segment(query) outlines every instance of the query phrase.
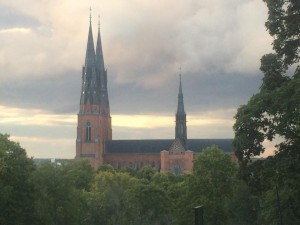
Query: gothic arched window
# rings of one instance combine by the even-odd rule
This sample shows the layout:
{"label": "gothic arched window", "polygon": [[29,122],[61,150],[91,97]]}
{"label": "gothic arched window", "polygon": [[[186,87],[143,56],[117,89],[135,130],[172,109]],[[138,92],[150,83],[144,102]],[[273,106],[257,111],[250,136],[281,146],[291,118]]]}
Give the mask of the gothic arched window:
{"label": "gothic arched window", "polygon": [[86,141],[89,142],[91,141],[91,126],[90,122],[87,122],[86,127]]}

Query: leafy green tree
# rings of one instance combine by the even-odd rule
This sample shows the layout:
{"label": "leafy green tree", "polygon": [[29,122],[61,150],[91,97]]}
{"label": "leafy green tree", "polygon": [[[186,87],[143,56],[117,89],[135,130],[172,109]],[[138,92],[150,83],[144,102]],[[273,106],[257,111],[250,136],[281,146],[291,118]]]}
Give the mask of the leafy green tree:
{"label": "leafy green tree", "polygon": [[75,188],[81,190],[89,190],[91,184],[95,173],[88,160],[82,159],[74,159],[76,160],[71,160],[65,165],[64,166],[65,175],[64,176],[71,182],[74,187]]}
{"label": "leafy green tree", "polygon": [[74,225],[79,224],[85,224],[87,219],[85,200],[83,196],[83,190],[89,186],[86,182],[86,178],[84,177],[82,182],[80,177],[84,172],[77,169],[79,168],[83,168],[85,164],[80,162],[79,165],[72,161],[68,166],[63,165],[59,165],[55,163],[45,163],[39,166],[36,171],[32,174],[31,181],[34,185],[35,203],[35,210],[39,224],[43,225],[70,224]]}
{"label": "leafy green tree", "polygon": [[300,42],[299,34],[300,30],[300,4],[298,0],[263,0],[267,3],[268,9],[268,14],[269,14],[267,22],[265,24],[269,31],[270,35],[274,37],[273,46],[274,50],[282,57],[285,65],[290,65],[294,63],[299,62]]}
{"label": "leafy green tree", "polygon": [[30,224],[35,224],[34,204],[33,191],[33,187],[30,182],[30,175],[35,169],[33,161],[26,156],[25,150],[17,143],[9,140],[9,135],[5,134],[0,134],[0,224],[11,225],[17,224],[21,225]]}
{"label": "leafy green tree", "polygon": [[[299,145],[300,147],[300,81],[299,70],[297,69],[292,79],[286,79],[282,76],[264,77],[262,86],[260,92],[254,95],[247,104],[240,107],[235,117],[236,121],[234,126],[235,134],[234,142],[235,153],[240,162],[240,176],[246,181],[253,191],[261,200],[261,220],[268,224],[274,224],[278,222],[278,215],[281,215],[280,220],[284,219],[284,224],[292,224],[296,221],[300,221],[300,216],[296,209],[299,208],[299,204],[292,201],[296,195],[299,199],[300,182],[299,178],[300,168]],[[274,146],[277,150],[276,155],[268,158],[262,161],[258,161],[251,163],[253,156],[258,156],[265,151],[264,141],[275,141],[279,143]],[[281,208],[274,187],[279,188],[278,198],[282,198],[282,203],[286,202]],[[264,71],[265,75],[271,74],[270,71],[274,69],[272,66]],[[271,203],[272,201],[273,205],[269,207],[265,207],[266,203]],[[269,218],[276,218],[276,222]]]}
{"label": "leafy green tree", "polygon": [[[259,155],[265,151],[263,143],[266,140],[273,141],[276,137],[280,137],[282,141],[276,146],[279,152],[286,152],[287,154],[298,155],[298,146],[300,146],[300,104],[299,100],[300,96],[299,90],[300,84],[300,77],[295,76],[300,72],[297,70],[294,78],[290,80],[283,82],[280,86],[275,89],[271,90],[261,88],[260,92],[254,95],[247,104],[242,106],[239,108],[235,117],[236,119],[234,126],[235,135],[234,144],[236,154],[239,159],[249,160],[250,157]],[[262,87],[266,87],[269,85],[263,83]]]}
{"label": "leafy green tree", "polygon": [[149,166],[144,166],[143,168],[137,171],[136,177],[138,177],[140,179],[144,180],[146,182],[150,182],[155,174],[156,174],[156,170],[153,167]]}
{"label": "leafy green tree", "polygon": [[[262,224],[296,224],[300,222],[299,207],[299,202],[293,199],[300,199],[300,181],[299,177],[300,171],[300,156],[299,152],[300,140],[300,68],[297,64],[293,75],[289,77],[285,76],[287,68],[294,69],[293,64],[299,62],[300,30],[300,3],[296,0],[265,0],[269,10],[269,16],[266,26],[270,33],[274,38],[273,47],[276,53],[268,54],[262,57],[260,68],[264,75],[261,87],[258,93],[252,96],[246,105],[243,105],[239,108],[235,117],[236,121],[234,125],[235,137],[233,142],[236,155],[240,163],[240,177],[244,179],[251,189],[251,193],[256,195],[260,200],[260,208],[259,219]],[[258,156],[265,151],[264,141],[275,142],[276,154],[263,160],[253,161],[253,156]]]}
{"label": "leafy green tree", "polygon": [[272,53],[270,54],[264,55],[261,59],[261,65],[260,69],[264,74],[263,80],[261,88],[262,90],[266,90],[271,91],[281,86],[285,81],[289,80],[289,78],[285,76],[282,75],[285,71],[283,67],[283,63],[281,59],[277,54]]}
{"label": "leafy green tree", "polygon": [[129,195],[129,200],[135,209],[135,216],[134,218],[135,224],[144,225],[153,224],[157,224],[166,225],[171,224],[172,219],[171,208],[172,207],[171,200],[168,196],[167,191],[158,185],[153,183],[147,184],[141,183],[130,189]]}
{"label": "leafy green tree", "polygon": [[194,162],[192,175],[188,177],[187,189],[188,195],[183,197],[186,199],[182,204],[186,207],[184,216],[183,214],[180,224],[193,224],[193,207],[200,205],[204,205],[204,223],[209,225],[228,224],[230,213],[229,203],[234,193],[234,186],[236,182],[235,176],[237,171],[237,166],[231,159],[231,157],[216,146],[211,146],[204,150],[197,158]]}
{"label": "leafy green tree", "polygon": [[135,206],[131,201],[128,201],[128,192],[136,186],[140,182],[135,178],[126,173],[120,172],[116,172],[104,171],[97,174],[93,182],[91,192],[86,195],[88,207],[90,213],[89,218],[89,224],[96,225],[103,225],[134,224],[129,222],[134,220],[136,215]]}
{"label": "leafy green tree", "polygon": [[98,168],[98,172],[106,172],[104,171],[110,172],[114,172],[115,170],[112,165],[108,164],[104,164],[102,165]]}
{"label": "leafy green tree", "polygon": [[245,182],[240,180],[236,182],[233,188],[233,193],[234,193],[230,200],[229,206],[230,212],[228,222],[228,224],[233,225],[258,225],[262,224],[259,217],[260,210],[259,199],[257,196],[252,193],[251,194],[251,189],[249,187]]}

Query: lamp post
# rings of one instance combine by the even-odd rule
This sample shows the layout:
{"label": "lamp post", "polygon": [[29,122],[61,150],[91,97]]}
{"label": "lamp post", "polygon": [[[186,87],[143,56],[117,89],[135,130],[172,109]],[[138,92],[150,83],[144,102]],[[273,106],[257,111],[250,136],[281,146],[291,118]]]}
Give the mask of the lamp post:
{"label": "lamp post", "polygon": [[281,207],[279,195],[278,190],[277,183],[275,187],[276,189],[276,191],[277,203],[279,215],[279,219],[280,225],[283,225],[282,216],[281,211]]}
{"label": "lamp post", "polygon": [[201,205],[202,206],[198,206],[194,208],[195,212],[195,225],[204,225],[203,220],[203,206]]}

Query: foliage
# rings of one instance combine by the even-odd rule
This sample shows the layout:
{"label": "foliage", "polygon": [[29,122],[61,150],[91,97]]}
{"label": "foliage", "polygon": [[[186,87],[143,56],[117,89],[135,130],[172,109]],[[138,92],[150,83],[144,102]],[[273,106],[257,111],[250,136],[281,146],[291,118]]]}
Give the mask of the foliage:
{"label": "foliage", "polygon": [[290,79],[286,76],[282,76],[285,71],[283,67],[283,63],[281,59],[278,55],[271,53],[270,54],[264,55],[261,59],[261,65],[260,69],[264,74],[263,80],[261,88],[262,90],[266,90],[271,91],[281,86],[281,84]]}
{"label": "foliage", "polygon": [[29,180],[30,174],[36,169],[31,159],[27,158],[25,150],[17,143],[9,140],[9,135],[4,134],[0,134],[0,224],[12,225],[17,224],[34,224],[33,203],[33,197],[32,192],[33,188]]}
{"label": "foliage", "polygon": [[268,13],[269,14],[267,22],[265,24],[269,31],[270,35],[274,37],[273,46],[274,49],[283,60],[285,66],[290,65],[294,63],[299,62],[300,44],[300,39],[299,35],[300,29],[300,5],[299,0],[264,0],[267,4],[269,10]]}
{"label": "foliage", "polygon": [[[299,198],[299,188],[300,178],[298,174],[295,182],[295,175],[292,171],[299,171],[298,161],[294,158],[287,158],[282,151],[274,158],[263,161],[258,161],[247,166],[243,171],[246,182],[236,179],[237,167],[231,156],[225,153],[216,146],[212,146],[204,150],[195,160],[192,173],[185,175],[163,174],[157,172],[150,167],[145,167],[140,170],[126,172],[113,170],[110,166],[103,166],[95,173],[87,160],[71,160],[64,164],[48,163],[34,166],[32,160],[27,158],[24,150],[16,143],[8,141],[8,135],[2,135],[0,143],[1,176],[0,185],[0,205],[1,209],[0,220],[1,224],[34,224],[47,225],[66,224],[83,225],[87,224],[96,225],[146,225],[150,224],[169,225],[194,225],[194,218],[193,207],[200,205],[204,205],[204,223],[210,225],[226,224],[235,225],[276,224],[278,220],[278,195],[280,202],[282,217],[286,225],[298,220]],[[276,170],[276,176],[269,175]]]}
{"label": "foliage", "polygon": [[114,172],[115,171],[113,167],[109,164],[105,164],[101,165],[98,169],[98,172],[106,172],[104,171],[110,172]]}
{"label": "foliage", "polygon": [[[246,105],[243,105],[239,108],[235,117],[236,121],[234,125],[235,137],[233,142],[236,156],[239,160],[240,164],[239,176],[244,180],[250,189],[251,194],[255,196],[259,199],[259,209],[256,214],[257,220],[262,224],[300,224],[299,201],[295,200],[300,198],[300,181],[299,177],[300,171],[300,156],[299,152],[300,142],[300,67],[292,64],[299,62],[300,32],[300,2],[295,0],[265,0],[269,10],[269,15],[266,26],[270,33],[274,38],[273,46],[275,53],[264,55],[261,60],[261,66],[260,68],[264,75],[259,92],[252,96]],[[264,142],[275,143],[276,154],[263,160],[253,160],[253,156],[258,156],[265,151]],[[290,72],[296,67],[293,75],[288,77],[284,74],[290,66]]]}
{"label": "foliage", "polygon": [[194,162],[192,175],[188,177],[188,184],[187,188],[188,194],[186,197],[186,206],[184,220],[179,224],[193,224],[192,208],[199,205],[204,205],[204,223],[209,225],[228,224],[228,219],[230,214],[229,207],[229,203],[234,193],[233,188],[236,181],[235,176],[237,169],[235,163],[231,160],[230,155],[226,154],[216,146],[211,146],[204,150],[197,158]]}
{"label": "foliage", "polygon": [[40,165],[36,171],[32,175],[31,180],[34,185],[35,203],[35,209],[39,223],[43,225],[62,224],[66,225],[70,224],[74,225],[79,224],[85,224],[87,216],[85,213],[85,203],[83,198],[82,191],[88,187],[87,179],[90,175],[86,177],[80,176],[83,174],[88,174],[85,172],[90,172],[90,168],[82,161],[74,161],[67,165],[59,165],[55,163],[47,163]]}
{"label": "foliage", "polygon": [[231,225],[257,225],[261,224],[259,218],[260,209],[259,204],[259,198],[251,193],[251,189],[249,187],[244,181],[239,180],[235,182],[233,189],[234,194],[233,195],[230,200],[229,207],[230,211],[229,215],[228,222]]}
{"label": "foliage", "polygon": [[92,180],[94,176],[94,171],[90,164],[88,160],[82,159],[77,159],[73,160],[70,160],[65,166],[64,164],[65,176],[72,182],[72,186],[77,189],[84,190],[89,190]]}
{"label": "foliage", "polygon": [[126,173],[116,173],[108,172],[104,171],[97,174],[93,182],[91,194],[90,192],[87,196],[88,198],[88,203],[90,214],[90,224],[101,224],[105,225],[112,224],[110,225],[119,224],[128,224],[133,218],[133,214],[129,209],[130,206],[127,205],[128,191],[136,185],[137,185],[138,181],[137,179],[132,177]]}
{"label": "foliage", "polygon": [[157,224],[170,224],[172,219],[171,212],[171,208],[172,204],[166,191],[160,186],[153,183],[147,184],[141,183],[137,185],[132,189],[131,189],[129,198],[132,203],[134,203],[133,207],[135,208],[136,212],[134,218],[135,223],[140,225]]}
{"label": "foliage", "polygon": [[[296,76],[300,71],[297,70],[294,78],[290,80],[286,80],[283,76],[275,78],[273,84],[281,79],[281,84],[277,88],[269,89],[271,82],[263,83],[260,92],[254,95],[247,104],[240,107],[235,117],[236,121],[234,125],[235,136],[234,145],[237,157],[241,160],[244,159],[248,160],[251,156],[256,156],[265,151],[263,144],[264,140],[272,141],[277,137],[281,138],[282,142],[277,145],[278,152],[285,151],[293,155],[299,155],[298,146],[300,146],[300,93],[299,89],[300,85],[300,77]],[[269,78],[264,79],[269,81]],[[265,72],[267,73],[271,70]]]}

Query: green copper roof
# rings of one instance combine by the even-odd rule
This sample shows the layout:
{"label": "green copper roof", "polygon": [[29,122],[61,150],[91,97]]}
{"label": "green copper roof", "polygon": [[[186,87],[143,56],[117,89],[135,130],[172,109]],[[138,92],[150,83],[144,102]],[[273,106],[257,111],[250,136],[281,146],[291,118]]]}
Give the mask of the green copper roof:
{"label": "green copper roof", "polygon": [[85,64],[82,71],[82,88],[81,95],[80,104],[85,104],[89,101],[92,104],[105,106],[105,107],[109,108],[109,104],[107,86],[107,72],[105,69],[102,48],[100,32],[100,27],[98,30],[97,44],[96,49],[96,53],[94,46],[92,28],[91,24],[91,20],[90,20],[87,45],[86,53]]}

